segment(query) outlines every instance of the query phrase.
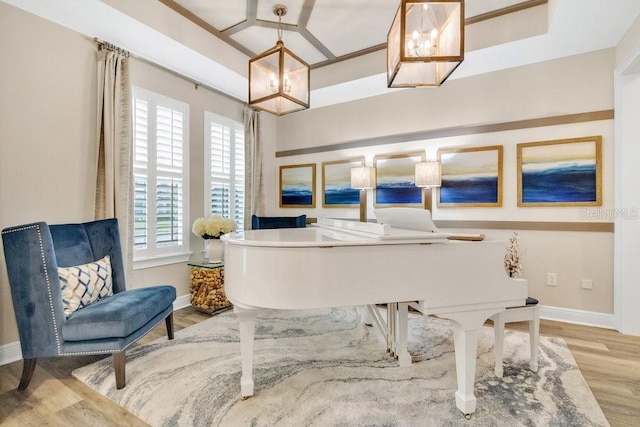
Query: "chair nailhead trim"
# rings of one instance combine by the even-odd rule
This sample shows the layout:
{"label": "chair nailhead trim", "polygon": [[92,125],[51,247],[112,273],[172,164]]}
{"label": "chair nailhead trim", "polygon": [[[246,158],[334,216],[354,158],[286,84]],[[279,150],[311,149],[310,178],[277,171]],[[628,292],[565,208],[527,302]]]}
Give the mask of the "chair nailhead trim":
{"label": "chair nailhead trim", "polygon": [[51,289],[51,285],[46,262],[44,251],[40,226],[36,226],[37,230],[41,254],[41,257],[44,269],[48,295],[50,310],[54,331],[56,342],[56,346],[58,354],[61,354],[61,344],[60,337],[56,320]]}

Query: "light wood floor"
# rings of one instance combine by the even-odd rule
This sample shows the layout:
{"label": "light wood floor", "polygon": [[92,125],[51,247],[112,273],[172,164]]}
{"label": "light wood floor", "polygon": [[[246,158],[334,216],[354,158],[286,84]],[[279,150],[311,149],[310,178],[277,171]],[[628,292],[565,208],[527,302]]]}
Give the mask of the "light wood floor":
{"label": "light wood floor", "polygon": [[[21,373],[22,361],[0,366],[0,426],[146,426],[144,422],[74,378],[71,374],[72,370],[96,360],[97,357],[66,357],[40,360],[29,388],[20,393],[16,389]],[[566,341],[585,378],[608,420],[612,426],[640,426],[640,338],[621,335],[615,331],[541,320],[541,335],[561,337]],[[210,318],[189,307],[174,312],[175,331]],[[163,323],[140,341],[144,343],[165,335],[166,331]],[[508,328],[526,331],[526,323],[507,324]]]}

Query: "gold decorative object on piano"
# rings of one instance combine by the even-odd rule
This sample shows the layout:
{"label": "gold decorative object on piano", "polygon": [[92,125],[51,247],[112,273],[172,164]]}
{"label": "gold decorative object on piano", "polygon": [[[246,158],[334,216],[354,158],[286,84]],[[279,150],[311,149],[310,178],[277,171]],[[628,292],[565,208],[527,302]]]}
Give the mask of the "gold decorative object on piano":
{"label": "gold decorative object on piano", "polygon": [[191,304],[199,310],[211,314],[217,311],[231,307],[231,304],[226,297],[224,289],[224,268],[220,266],[212,267],[204,267],[190,264],[190,298]]}

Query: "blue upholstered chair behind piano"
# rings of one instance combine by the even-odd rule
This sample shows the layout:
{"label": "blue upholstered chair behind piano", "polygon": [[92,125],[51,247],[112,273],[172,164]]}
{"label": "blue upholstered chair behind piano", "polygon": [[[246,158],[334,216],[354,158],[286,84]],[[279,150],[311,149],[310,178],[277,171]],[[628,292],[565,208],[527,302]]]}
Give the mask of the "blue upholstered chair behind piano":
{"label": "blue upholstered chair behind piano", "polygon": [[252,222],[251,227],[253,230],[260,229],[294,228],[306,228],[306,215],[302,215],[295,217],[260,217],[252,214]]}
{"label": "blue upholstered chair behind piano", "polygon": [[[2,236],[5,258],[24,362],[22,375],[18,390],[26,389],[32,377],[38,358],[111,353],[113,357],[117,389],[125,387],[125,350],[161,322],[165,320],[169,340],[173,338],[173,322],[172,313],[176,292],[173,286],[166,285],[126,290],[117,219],[108,219],[79,224],[46,225],[45,221],[3,229]],[[73,312],[63,302],[60,275],[60,271],[85,271],[88,264],[102,272],[95,261],[100,260],[104,263],[105,256],[109,256],[113,295],[105,296]],[[108,283],[105,275],[100,274],[104,283]]]}

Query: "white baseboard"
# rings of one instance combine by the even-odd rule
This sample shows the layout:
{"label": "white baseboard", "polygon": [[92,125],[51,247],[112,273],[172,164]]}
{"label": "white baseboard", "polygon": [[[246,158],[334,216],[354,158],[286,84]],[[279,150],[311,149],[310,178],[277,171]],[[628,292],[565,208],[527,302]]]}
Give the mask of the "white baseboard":
{"label": "white baseboard", "polygon": [[615,329],[615,324],[614,315],[610,314],[555,307],[540,305],[540,318],[550,320],[596,327],[610,329]]}
{"label": "white baseboard", "polygon": [[16,342],[11,343],[0,346],[0,365],[3,365],[17,361],[22,359],[22,355],[21,351],[20,342],[16,340]]}
{"label": "white baseboard", "polygon": [[[544,319],[609,329],[615,329],[614,324],[614,315],[601,313],[547,306],[540,306],[540,317]],[[4,365],[22,359],[21,349],[19,341],[7,344],[0,346],[0,365]],[[190,305],[190,295],[184,295],[176,298],[173,311],[184,308]]]}
{"label": "white baseboard", "polygon": [[190,295],[188,294],[189,295],[185,295],[177,297],[173,304],[174,307],[174,311],[184,308],[190,305]]}

